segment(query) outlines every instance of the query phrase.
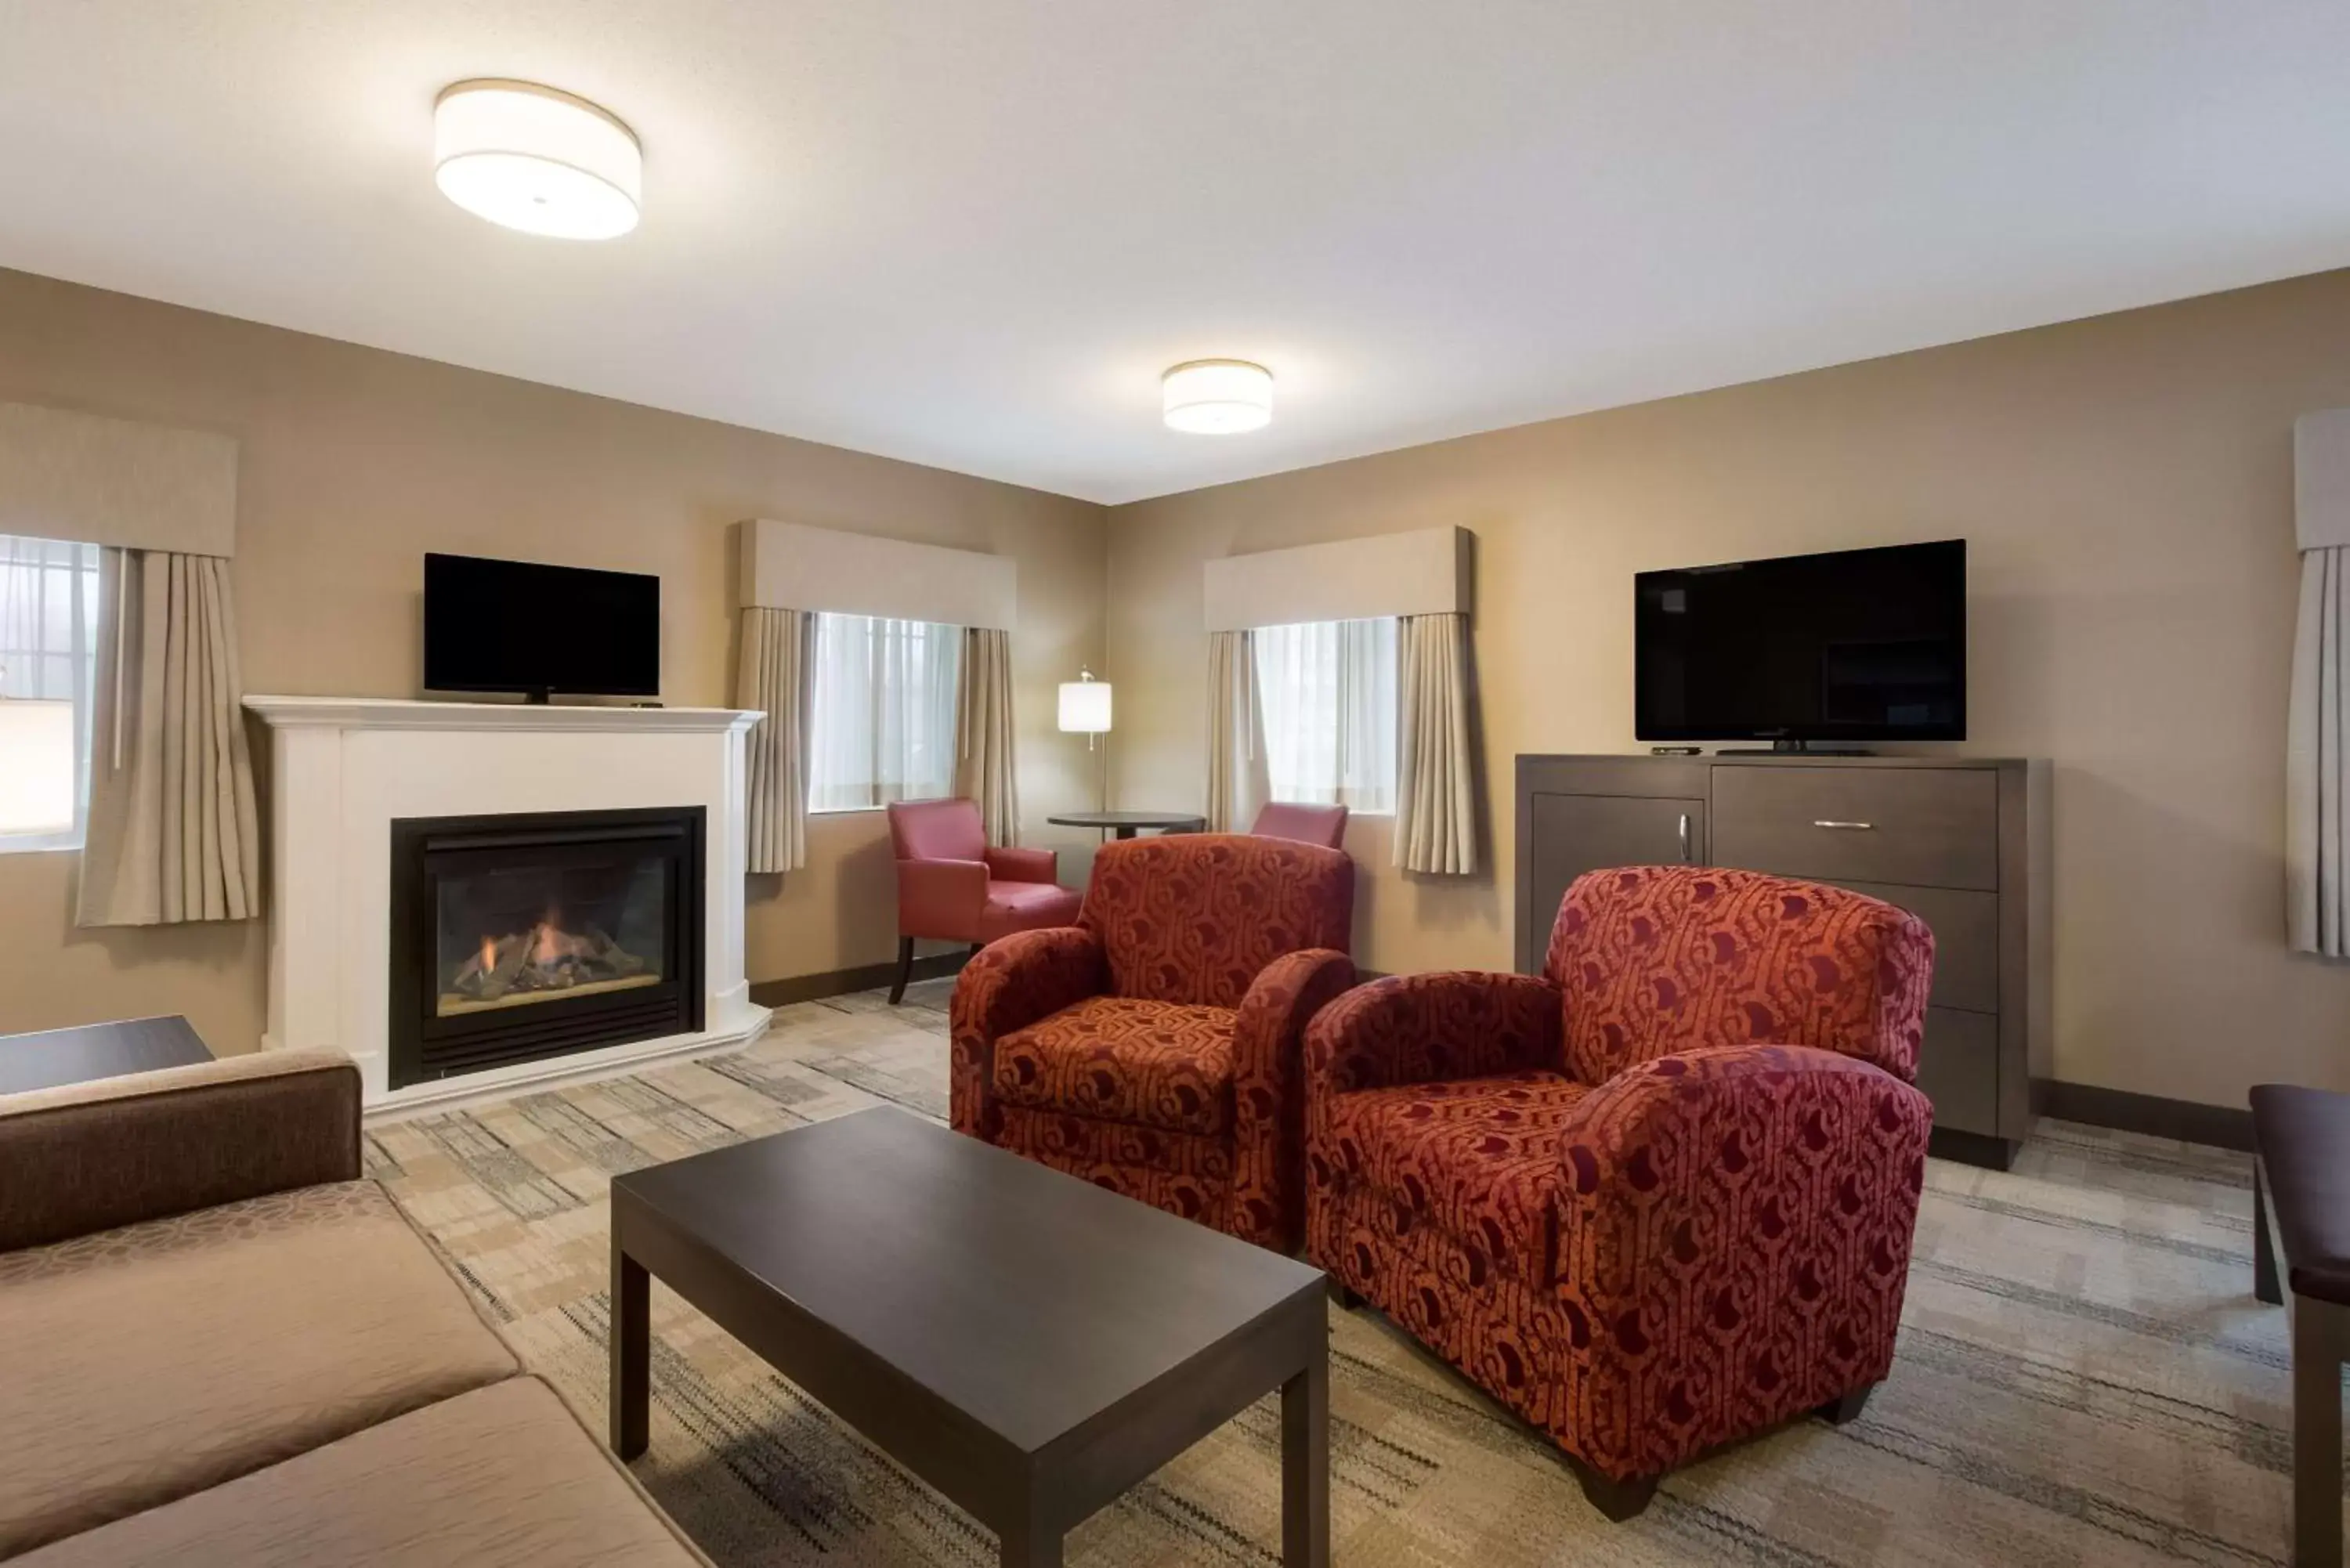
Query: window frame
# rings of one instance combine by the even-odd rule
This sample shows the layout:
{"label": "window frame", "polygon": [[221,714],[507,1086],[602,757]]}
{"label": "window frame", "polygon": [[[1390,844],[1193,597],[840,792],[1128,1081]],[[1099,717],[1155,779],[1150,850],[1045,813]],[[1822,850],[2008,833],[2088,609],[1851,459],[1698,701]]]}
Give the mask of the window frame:
{"label": "window frame", "polygon": [[[1251,673],[1266,755],[1266,779],[1270,800],[1317,805],[1344,805],[1355,816],[1394,817],[1399,806],[1401,715],[1400,618],[1388,616],[1282,623],[1251,628]],[[1274,775],[1274,714],[1286,705],[1268,701],[1267,634],[1343,627],[1356,624],[1380,627],[1373,654],[1375,688],[1383,679],[1388,689],[1383,800],[1380,804],[1358,804],[1361,786],[1348,784],[1343,769],[1349,712],[1342,694],[1334,694],[1332,749],[1339,772],[1326,790],[1316,787],[1284,791]]]}
{"label": "window frame", "polygon": [[[13,661],[67,659],[69,690],[64,700],[72,705],[73,737],[72,824],[64,829],[46,832],[0,830],[0,854],[78,852],[86,846],[91,798],[97,669],[104,627],[102,546],[90,542],[31,535],[0,535],[0,576],[26,565],[45,574],[61,571],[85,580],[66,589],[72,625],[68,648],[62,652],[44,646],[15,646],[0,640],[0,688],[7,685],[6,669]],[[24,562],[17,558],[18,548],[28,545],[74,553],[72,559]],[[0,639],[9,636],[7,607],[0,604]],[[47,693],[47,680],[42,680],[31,701],[58,701]],[[32,618],[35,628],[45,626],[46,615],[37,611]],[[0,702],[16,699],[22,694],[0,691]]]}
{"label": "window frame", "polygon": [[[954,785],[957,713],[964,628],[950,623],[849,612],[817,611],[809,688],[808,737],[809,770],[805,809],[809,817],[848,816],[883,812],[898,802],[938,797],[924,792],[935,781],[941,795],[951,794]],[[944,777],[941,780],[923,779],[920,790],[903,782],[869,777],[865,784],[871,799],[854,805],[819,805],[819,789],[826,786],[816,769],[826,716],[822,690],[826,660],[824,648],[828,626],[837,629],[843,622],[861,622],[867,627],[918,628],[944,636],[944,649],[939,670],[942,679],[933,719],[943,719]],[[877,697],[868,713],[867,723],[878,756],[884,727],[880,700]]]}

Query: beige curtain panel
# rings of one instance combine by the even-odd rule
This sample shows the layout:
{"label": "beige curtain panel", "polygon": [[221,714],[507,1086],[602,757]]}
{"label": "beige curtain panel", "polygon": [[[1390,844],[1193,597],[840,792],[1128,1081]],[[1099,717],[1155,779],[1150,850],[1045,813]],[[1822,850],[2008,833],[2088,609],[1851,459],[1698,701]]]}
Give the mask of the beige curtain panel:
{"label": "beige curtain panel", "polygon": [[816,615],[796,609],[754,607],[743,609],[736,682],[736,706],[765,715],[750,730],[747,743],[748,872],[781,874],[805,866],[809,765],[808,727],[815,659]]}
{"label": "beige curtain panel", "polygon": [[2333,958],[2350,957],[2350,857],[2345,857],[2345,833],[2350,833],[2350,547],[2334,546],[2303,551],[2303,574],[2288,719],[2288,926],[2292,948]]}
{"label": "beige curtain panel", "polygon": [[1409,872],[1465,876],[1476,872],[1479,817],[1471,742],[1472,659],[1467,616],[1456,612],[1401,618],[1399,646],[1398,799],[1392,862]]}
{"label": "beige curtain panel", "polygon": [[1271,794],[1268,758],[1257,688],[1253,631],[1226,630],[1209,633],[1209,774],[1206,818],[1208,832],[1246,832]]}
{"label": "beige curtain panel", "polygon": [[972,627],[964,628],[957,690],[955,793],[978,804],[986,841],[1000,847],[1016,846],[1020,821],[1015,773],[1013,677],[1007,629]]}
{"label": "beige curtain panel", "polygon": [[96,671],[89,812],[76,920],[82,927],[133,926],[252,919],[260,913],[257,815],[251,761],[243,722],[235,626],[227,558],[109,547],[101,554],[102,629]]}

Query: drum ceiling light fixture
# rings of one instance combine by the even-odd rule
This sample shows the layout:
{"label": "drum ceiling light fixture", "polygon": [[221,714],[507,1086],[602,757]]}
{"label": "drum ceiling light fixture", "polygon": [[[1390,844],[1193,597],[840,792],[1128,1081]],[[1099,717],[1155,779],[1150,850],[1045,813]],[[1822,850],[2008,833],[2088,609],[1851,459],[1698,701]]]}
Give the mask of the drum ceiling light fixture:
{"label": "drum ceiling light fixture", "polygon": [[465,210],[495,223],[534,234],[573,239],[609,239],[637,227],[641,196],[641,152],[635,135],[621,120],[583,99],[553,88],[516,80],[484,78],[457,82],[441,92],[434,108],[436,182],[444,195]]}
{"label": "drum ceiling light fixture", "polygon": [[1273,375],[1267,369],[1253,362],[1227,358],[1191,360],[1170,368],[1162,376],[1163,419],[1169,428],[1190,433],[1223,434],[1254,431],[1269,423],[1272,416]]}

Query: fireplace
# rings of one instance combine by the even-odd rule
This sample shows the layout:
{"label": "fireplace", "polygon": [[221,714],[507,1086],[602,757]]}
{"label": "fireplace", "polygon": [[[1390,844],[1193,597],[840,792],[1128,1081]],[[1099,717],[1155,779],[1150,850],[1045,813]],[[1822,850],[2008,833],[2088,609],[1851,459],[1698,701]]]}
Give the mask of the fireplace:
{"label": "fireplace", "polygon": [[390,1089],[631,1042],[696,1033],[703,1028],[703,806],[392,819],[389,1064]]}

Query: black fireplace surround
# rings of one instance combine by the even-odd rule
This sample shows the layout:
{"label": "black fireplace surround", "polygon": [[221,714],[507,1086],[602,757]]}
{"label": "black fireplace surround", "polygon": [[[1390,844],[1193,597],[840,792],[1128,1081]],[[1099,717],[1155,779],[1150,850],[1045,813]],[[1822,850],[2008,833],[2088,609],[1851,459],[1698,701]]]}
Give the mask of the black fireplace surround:
{"label": "black fireplace surround", "polygon": [[390,824],[391,913],[389,1085],[394,1090],[451,1076],[660,1036],[698,1032],[703,1027],[703,807],[397,819]]}

